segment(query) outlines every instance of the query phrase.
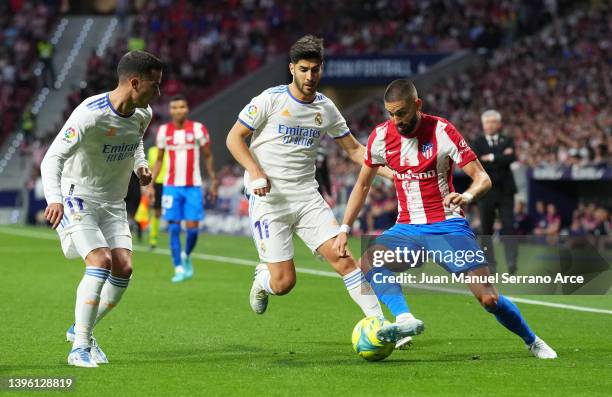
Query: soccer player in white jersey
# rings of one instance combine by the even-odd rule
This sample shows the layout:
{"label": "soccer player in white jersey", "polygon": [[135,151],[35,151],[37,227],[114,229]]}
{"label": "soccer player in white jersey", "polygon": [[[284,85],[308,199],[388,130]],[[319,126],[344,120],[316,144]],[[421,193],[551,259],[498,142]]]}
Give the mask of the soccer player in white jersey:
{"label": "soccer player in white jersey", "polygon": [[122,57],[117,67],[118,85],[113,91],[87,98],[75,109],[48,150],[41,165],[41,172],[47,206],[45,217],[58,232],[64,254],[68,258],[82,257],[85,262],[85,273],[77,289],[74,324],[67,331],[67,339],[74,341],[68,357],[68,364],[81,367],[94,367],[109,361],[91,334],[94,326],[118,304],[128,285],[132,272],[132,242],[124,202],[131,174],[135,172],[143,186],[152,182],[144,152],[142,138],[153,114],[149,103],[160,95],[159,88],[162,76],[162,62],[154,56],[144,51],[130,51]]}
{"label": "soccer player in white jersey", "polygon": [[[289,69],[293,77],[292,84],[270,88],[251,100],[240,113],[237,121],[228,134],[227,145],[234,158],[246,169],[245,180],[250,202],[249,211],[253,236],[261,262],[257,267],[250,295],[251,308],[258,314],[265,313],[269,295],[284,295],[291,291],[296,282],[292,237],[295,232],[311,250],[325,258],[342,277],[350,295],[366,315],[382,315],[380,304],[351,255],[338,256],[331,246],[340,230],[331,209],[318,192],[315,177],[315,164],[317,149],[323,136],[327,134],[336,140],[355,163],[362,164],[365,148],[351,134],[343,117],[331,100],[316,91],[321,77],[323,62],[323,40],[307,34],[291,46]],[[391,171],[381,166],[380,173],[390,178]],[[251,135],[250,148],[244,141]]]}

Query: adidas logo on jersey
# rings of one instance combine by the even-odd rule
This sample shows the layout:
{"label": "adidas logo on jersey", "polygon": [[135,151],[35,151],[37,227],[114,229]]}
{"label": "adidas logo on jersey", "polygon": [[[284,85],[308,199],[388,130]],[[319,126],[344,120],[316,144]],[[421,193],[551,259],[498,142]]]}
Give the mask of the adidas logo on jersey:
{"label": "adidas logo on jersey", "polygon": [[287,117],[291,117],[291,115],[286,107],[281,114],[281,116]]}
{"label": "adidas logo on jersey", "polygon": [[105,133],[105,136],[109,137],[113,137],[116,136],[116,128],[112,127]]}

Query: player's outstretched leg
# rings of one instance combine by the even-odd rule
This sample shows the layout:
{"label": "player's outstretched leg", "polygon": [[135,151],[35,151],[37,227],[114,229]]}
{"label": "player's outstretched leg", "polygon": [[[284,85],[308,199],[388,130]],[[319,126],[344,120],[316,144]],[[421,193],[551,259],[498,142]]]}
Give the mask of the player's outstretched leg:
{"label": "player's outstretched leg", "polygon": [[[360,266],[372,288],[379,300],[384,303],[395,317],[396,321],[390,325],[384,326],[377,332],[377,337],[381,340],[387,342],[400,342],[398,347],[411,341],[406,337],[417,335],[423,332],[425,328],[424,323],[420,320],[414,317],[407,304],[401,286],[395,280],[394,273],[385,267],[375,267],[370,265],[367,258],[373,257],[367,251],[361,261]],[[372,246],[367,250],[388,249],[384,247]]]}
{"label": "player's outstretched leg", "polygon": [[256,268],[253,282],[250,294],[250,305],[254,312],[258,314],[263,314],[267,308],[269,295],[284,295],[290,292],[295,285],[296,279],[294,263],[292,259],[284,261],[270,264],[259,264]]}
{"label": "player's outstretched leg", "polygon": [[91,354],[91,340],[92,332],[98,310],[101,291],[106,280],[109,276],[112,262],[110,250],[107,248],[98,248],[91,251],[87,256],[85,260],[86,266],[85,274],[82,279],[77,290],[75,309],[74,340],[71,351],[67,360],[69,365],[84,367],[98,367]]}
{"label": "player's outstretched leg", "polygon": [[194,249],[198,239],[199,230],[199,226],[197,221],[186,221],[186,238],[185,251],[182,257],[182,264],[185,274],[185,278],[191,278],[193,275],[193,267],[190,255],[193,250]]}
{"label": "player's outstretched leg", "polygon": [[181,250],[181,243],[180,239],[181,227],[180,222],[170,221],[168,226],[168,230],[170,237],[170,246],[172,261],[174,266],[175,274],[171,281],[177,283],[186,280],[185,273],[184,269],[182,265]]}
{"label": "player's outstretched leg", "polygon": [[355,303],[359,306],[366,317],[373,316],[384,317],[379,301],[369,283],[351,255],[340,258],[333,247],[335,236],[321,245],[316,251],[327,260],[338,274],[342,277],[348,293]]}
{"label": "player's outstretched leg", "polygon": [[[535,357],[545,359],[552,359],[557,358],[557,353],[541,339],[535,335],[528,325],[517,306],[503,295],[499,294],[494,286],[488,283],[474,283],[469,285],[470,289],[481,304],[486,310],[495,316],[499,323],[515,334],[522,338],[525,343]],[[488,267],[481,267],[468,272],[468,276],[478,276],[482,277],[490,274]]]}

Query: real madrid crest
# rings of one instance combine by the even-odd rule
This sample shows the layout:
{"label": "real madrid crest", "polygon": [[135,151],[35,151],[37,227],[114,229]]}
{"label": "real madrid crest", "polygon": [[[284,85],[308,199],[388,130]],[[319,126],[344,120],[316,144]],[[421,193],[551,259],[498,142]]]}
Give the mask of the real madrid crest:
{"label": "real madrid crest", "polygon": [[321,113],[316,113],[315,118],[315,123],[319,126],[321,126],[323,122],[322,116]]}

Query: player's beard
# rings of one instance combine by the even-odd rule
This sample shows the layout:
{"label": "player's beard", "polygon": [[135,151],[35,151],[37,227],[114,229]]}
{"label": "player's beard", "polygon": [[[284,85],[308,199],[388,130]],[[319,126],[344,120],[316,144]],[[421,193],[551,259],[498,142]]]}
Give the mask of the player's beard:
{"label": "player's beard", "polygon": [[[301,81],[297,79],[296,80],[296,85],[300,92],[305,96],[310,96],[315,94],[318,86],[318,82],[316,82],[312,81],[310,87],[306,86],[305,81]],[[313,91],[309,92],[308,93],[307,89]]]}
{"label": "player's beard", "polygon": [[416,127],[420,118],[418,112],[415,112],[414,116],[412,118],[408,124],[401,125],[401,128],[398,124],[397,128],[399,132],[403,135],[409,135],[413,134]]}

